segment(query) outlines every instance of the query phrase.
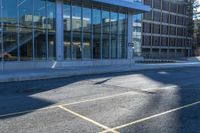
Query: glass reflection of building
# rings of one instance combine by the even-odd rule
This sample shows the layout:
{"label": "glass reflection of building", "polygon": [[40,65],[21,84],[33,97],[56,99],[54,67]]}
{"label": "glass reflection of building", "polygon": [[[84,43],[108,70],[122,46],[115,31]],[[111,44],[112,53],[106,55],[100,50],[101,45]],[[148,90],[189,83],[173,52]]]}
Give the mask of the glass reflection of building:
{"label": "glass reflection of building", "polygon": [[42,0],[1,0],[2,7],[1,14],[2,15],[1,20],[3,32],[3,53],[3,57],[5,61],[15,61],[19,60],[23,61],[36,59],[37,60],[55,59],[55,2],[53,2]]}
{"label": "glass reflection of building", "polygon": [[[84,2],[76,0],[57,0],[62,2],[62,20],[59,24],[63,25],[63,41],[62,41],[64,60],[80,60],[113,59],[127,59],[128,25],[128,9],[117,6],[106,6],[98,3],[90,2]],[[58,52],[57,47],[57,24],[57,18],[56,14],[59,14],[57,8],[57,1],[49,0],[0,0],[0,19],[1,23],[0,28],[0,59],[4,61],[17,61],[50,60],[56,60]]]}
{"label": "glass reflection of building", "polygon": [[[142,14],[135,14],[137,15],[133,15],[133,35],[134,51],[134,56],[141,56],[142,52]],[[142,5],[142,0],[133,0],[134,2],[141,3]]]}
{"label": "glass reflection of building", "polygon": [[66,59],[81,59],[85,60],[94,59],[111,59],[126,58],[126,41],[125,36],[127,31],[125,27],[127,22],[127,13],[123,11],[113,10],[109,8],[100,7],[92,6],[92,4],[82,4],[78,2],[70,1],[72,2],[66,0],[63,5],[64,33],[64,47],[65,51],[64,54]]}

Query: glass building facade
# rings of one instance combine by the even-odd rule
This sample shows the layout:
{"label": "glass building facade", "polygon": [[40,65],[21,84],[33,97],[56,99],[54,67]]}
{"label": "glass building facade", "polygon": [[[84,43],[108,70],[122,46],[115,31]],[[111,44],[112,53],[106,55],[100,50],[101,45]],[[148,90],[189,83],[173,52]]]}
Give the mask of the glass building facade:
{"label": "glass building facade", "polygon": [[[63,21],[64,43],[64,59],[67,60],[73,59],[77,60],[82,59],[86,60],[95,59],[111,59],[126,58],[126,52],[127,16],[127,12],[114,9],[106,8],[99,6],[94,6],[91,4],[83,4],[82,2],[76,1],[65,0],[63,4]],[[47,0],[0,0],[2,5],[1,16],[1,38],[3,45],[3,57],[4,61],[15,61],[44,60],[50,60],[55,59],[56,55],[55,45],[56,35],[55,37],[56,27],[55,23],[56,19],[56,7],[55,2]]]}
{"label": "glass building facade", "polygon": [[2,50],[1,57],[5,61],[21,61],[40,60],[55,59],[55,28],[56,30],[55,21],[55,2],[48,1],[42,0],[0,0],[1,4],[1,36]]}
{"label": "glass building facade", "polygon": [[[133,0],[131,3],[125,0],[110,1],[107,5],[104,1],[103,5],[101,0],[85,0],[87,1],[77,0],[0,0],[0,59],[5,62],[18,61],[41,61],[58,60],[59,57],[62,61],[73,60],[97,60],[120,59],[127,59],[128,45],[128,35],[131,31],[128,27],[129,18],[130,14],[134,14],[134,9],[138,12],[143,12],[142,8],[135,9],[129,5],[134,5]],[[120,5],[124,1],[126,7],[122,4]]]}
{"label": "glass building facade", "polygon": [[64,54],[65,60],[73,59],[77,60],[81,59],[85,60],[96,59],[111,59],[126,58],[126,41],[127,27],[126,29],[127,23],[127,12],[109,8],[105,8],[101,6],[95,6],[92,4],[86,4],[79,2],[69,1],[64,1],[63,7],[64,35]]}

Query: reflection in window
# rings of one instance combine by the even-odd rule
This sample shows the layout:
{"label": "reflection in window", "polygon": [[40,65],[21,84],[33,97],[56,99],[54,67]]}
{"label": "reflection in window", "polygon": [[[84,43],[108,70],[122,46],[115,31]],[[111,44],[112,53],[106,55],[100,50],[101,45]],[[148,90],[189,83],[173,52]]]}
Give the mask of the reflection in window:
{"label": "reflection in window", "polygon": [[46,39],[46,30],[45,30],[47,25],[46,24],[46,10],[45,1],[38,0],[34,0],[34,7],[38,7],[34,9],[34,15],[33,19],[35,29],[34,32],[34,37],[35,41],[34,39],[35,47],[35,58],[38,59],[46,59],[47,57]]}
{"label": "reflection in window", "polygon": [[101,45],[100,47],[101,43],[101,13],[99,9],[93,9],[93,19],[92,17],[93,21],[93,58],[96,59],[100,59],[101,57]]}
{"label": "reflection in window", "polygon": [[17,6],[16,0],[2,0],[2,12],[3,32],[3,39],[4,51],[3,56],[5,61],[13,61],[19,59],[17,58],[18,54],[17,35],[17,19],[16,4]]}
{"label": "reflection in window", "polygon": [[92,42],[91,37],[91,23],[92,25],[91,21],[92,23],[91,18],[92,20],[91,15],[91,9],[89,8],[83,8],[83,21],[82,19],[83,23],[82,21],[83,27],[83,59],[91,59],[91,40]]}
{"label": "reflection in window", "polygon": [[111,57],[112,59],[116,59],[117,57],[117,31],[118,25],[117,27],[118,21],[118,14],[114,12],[111,12]]}
{"label": "reflection in window", "polygon": [[18,4],[19,14],[19,29],[20,29],[19,33],[19,37],[20,55],[20,59],[24,61],[25,60],[31,60],[32,58],[33,53],[32,40],[32,28],[33,8],[33,2],[32,0],[28,0],[24,1],[25,0],[19,0],[17,6]]}
{"label": "reflection in window", "polygon": [[126,46],[125,32],[126,30],[125,31],[126,27],[125,29],[126,25],[126,15],[121,13],[119,13],[118,28],[119,37],[118,40],[119,41],[118,44],[118,50],[119,58],[125,58]]}
{"label": "reflection in window", "polygon": [[55,2],[53,2],[47,1],[47,15],[48,25],[47,23],[48,27],[47,25],[48,29],[48,56],[49,56],[48,58],[53,60],[55,59],[56,51],[56,23],[55,25],[56,21],[56,15],[55,17],[56,13],[55,12],[56,6]]}
{"label": "reflection in window", "polygon": [[73,39],[73,43],[72,48],[73,46],[72,54],[72,58],[75,59],[81,59],[81,49],[82,51],[81,46],[81,7],[74,5],[72,7],[72,27]]}
{"label": "reflection in window", "polygon": [[110,13],[107,11],[102,11],[102,24],[103,28],[102,39],[102,55],[103,59],[108,59],[109,57],[109,51],[110,37],[110,33],[109,35],[110,31]]}
{"label": "reflection in window", "polygon": [[64,23],[63,21],[64,25],[64,58],[67,59],[71,59],[71,24],[70,20],[71,20],[70,14],[71,14],[70,4],[69,2],[65,2],[63,6],[63,19]]}

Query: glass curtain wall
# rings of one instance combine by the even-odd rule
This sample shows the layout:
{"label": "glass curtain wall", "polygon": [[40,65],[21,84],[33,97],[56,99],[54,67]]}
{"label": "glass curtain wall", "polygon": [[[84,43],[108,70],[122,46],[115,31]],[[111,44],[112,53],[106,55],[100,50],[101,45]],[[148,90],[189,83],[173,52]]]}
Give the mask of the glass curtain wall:
{"label": "glass curtain wall", "polygon": [[126,58],[126,51],[127,47],[126,44],[127,36],[126,38],[127,32],[127,15],[122,11],[114,10],[112,9],[90,4],[78,2],[74,2],[69,0],[65,0],[63,7],[63,13],[64,35],[64,51],[65,59],[76,59],[74,60],[81,59],[85,60],[96,59],[115,59],[122,58],[120,59]]}
{"label": "glass curtain wall", "polygon": [[1,19],[2,26],[3,32],[3,38],[1,38],[3,45],[3,54],[1,54],[5,61],[27,61],[35,59],[38,60],[46,60],[48,56],[50,58],[55,58],[55,2],[50,2],[46,0],[0,0],[2,7],[1,14],[2,14]]}

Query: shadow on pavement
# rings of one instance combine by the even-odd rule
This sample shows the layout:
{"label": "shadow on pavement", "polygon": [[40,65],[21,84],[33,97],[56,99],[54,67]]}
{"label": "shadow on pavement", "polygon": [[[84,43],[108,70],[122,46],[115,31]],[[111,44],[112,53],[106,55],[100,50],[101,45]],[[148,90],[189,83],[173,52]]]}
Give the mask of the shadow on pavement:
{"label": "shadow on pavement", "polygon": [[[28,110],[43,108],[51,105],[56,103],[52,101],[45,101],[47,100],[32,97],[32,95],[51,90],[55,90],[59,88],[82,80],[87,80],[99,78],[107,78],[103,80],[95,83],[96,84],[104,84],[115,77],[129,75],[139,74],[144,76],[156,82],[158,82],[164,85],[173,85],[178,86],[174,88],[170,88],[163,90],[158,90],[162,93],[156,93],[156,96],[149,100],[147,105],[144,107],[142,107],[136,112],[141,118],[146,116],[140,114],[150,111],[152,116],[154,113],[158,113],[178,107],[186,105],[200,100],[200,73],[199,68],[195,67],[196,68],[165,69],[155,70],[149,70],[134,72],[129,72],[109,74],[88,76],[83,76],[67,78],[44,80],[28,81],[24,82],[2,83],[0,85],[0,115]],[[190,108],[182,110],[169,114],[171,116],[165,118],[165,121],[159,119],[155,120],[153,119],[149,122],[125,128],[120,130],[123,132],[140,132],[138,133],[147,132],[165,132],[182,133],[190,131],[198,133],[200,132],[200,105],[198,105],[193,108]],[[5,119],[17,116],[8,116],[0,119]],[[13,98],[17,99],[13,103]],[[135,82],[134,79],[130,82]],[[10,96],[12,98],[10,101]]]}

